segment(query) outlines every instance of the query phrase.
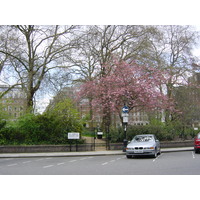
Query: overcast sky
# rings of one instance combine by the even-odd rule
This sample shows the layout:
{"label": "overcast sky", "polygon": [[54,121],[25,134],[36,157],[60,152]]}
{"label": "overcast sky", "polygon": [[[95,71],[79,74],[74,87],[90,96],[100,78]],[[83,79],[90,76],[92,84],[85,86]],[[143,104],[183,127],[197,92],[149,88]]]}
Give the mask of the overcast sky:
{"label": "overcast sky", "polygon": [[44,0],[34,0],[34,3],[27,3],[27,0],[9,0],[1,2],[0,23],[3,24],[40,24],[44,25],[51,24],[82,24],[80,25],[101,24],[142,24],[161,25],[165,24],[176,25],[185,24],[183,25],[199,24],[199,1],[197,0],[158,0],[125,0],[121,1],[113,0],[72,0],[74,1],[66,0],[58,0],[54,1]]}

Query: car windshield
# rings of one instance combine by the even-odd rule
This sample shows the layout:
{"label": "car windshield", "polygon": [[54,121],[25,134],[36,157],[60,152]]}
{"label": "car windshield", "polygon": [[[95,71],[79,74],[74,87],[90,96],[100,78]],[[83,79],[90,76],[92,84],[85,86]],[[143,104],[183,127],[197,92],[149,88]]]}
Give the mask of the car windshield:
{"label": "car windshield", "polygon": [[197,137],[197,139],[200,139],[200,134],[198,134]]}
{"label": "car windshield", "polygon": [[151,136],[136,136],[133,140],[133,141],[140,142],[144,142],[153,141],[153,137]]}

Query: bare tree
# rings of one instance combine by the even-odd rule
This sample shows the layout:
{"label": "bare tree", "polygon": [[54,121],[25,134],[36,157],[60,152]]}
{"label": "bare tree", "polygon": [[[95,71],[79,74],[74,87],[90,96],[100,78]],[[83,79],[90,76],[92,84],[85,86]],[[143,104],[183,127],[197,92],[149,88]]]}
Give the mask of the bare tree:
{"label": "bare tree", "polygon": [[71,61],[76,65],[76,72],[79,76],[79,81],[90,80],[94,78],[99,75],[104,75],[105,72],[104,67],[105,64],[111,64],[115,58],[131,62],[133,60],[140,60],[141,63],[144,59],[147,50],[151,44],[149,40],[149,36],[154,32],[154,27],[148,26],[134,26],[112,25],[99,26],[95,26],[84,26],[82,29],[82,33],[79,33],[78,47],[75,54]]}
{"label": "bare tree", "polygon": [[[153,65],[162,69],[168,72],[169,76],[168,80],[165,85],[166,91],[168,98],[172,100],[174,92],[174,88],[187,82],[188,74],[192,70],[191,66],[194,58],[192,54],[192,51],[195,45],[197,37],[197,33],[193,30],[191,26],[183,26],[173,25],[169,26],[165,26],[157,26],[158,32],[155,36],[151,38],[152,46],[152,53],[148,55],[150,55],[150,61]],[[172,116],[170,111],[168,109],[166,112],[166,121],[169,121],[170,116]]]}
{"label": "bare tree", "polygon": [[[16,26],[7,26],[7,33],[10,33],[10,39],[9,36],[5,42],[7,44],[6,48],[0,48],[0,53],[8,57],[11,64],[20,79],[20,82],[27,96],[27,109],[33,110],[33,102],[34,96],[40,87],[43,80],[46,74],[51,70],[59,67],[58,61],[60,62],[64,62],[65,57],[62,57],[63,52],[69,52],[73,47],[73,33],[77,27],[73,26],[37,26],[31,25],[25,26],[20,25]],[[15,33],[15,37],[13,37],[13,33]]]}
{"label": "bare tree", "polygon": [[[71,58],[71,62],[75,65],[74,71],[76,74],[75,80],[78,82],[92,81],[99,76],[106,76],[109,70],[105,70],[105,66],[111,66],[115,59],[122,60],[129,62],[136,60],[140,60],[140,63],[142,63],[142,58],[145,62],[145,55],[147,51],[151,44],[149,40],[149,36],[154,32],[154,27],[148,26],[131,26],[111,25],[99,26],[86,26],[82,27],[81,32],[79,32],[77,45],[78,44],[76,51]],[[92,102],[93,97],[91,95],[89,98],[90,113],[91,121],[93,113]]]}

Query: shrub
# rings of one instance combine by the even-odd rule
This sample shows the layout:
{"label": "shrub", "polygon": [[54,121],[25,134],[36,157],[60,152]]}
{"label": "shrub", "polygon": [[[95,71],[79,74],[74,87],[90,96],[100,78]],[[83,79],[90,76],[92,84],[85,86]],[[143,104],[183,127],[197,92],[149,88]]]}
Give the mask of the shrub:
{"label": "shrub", "polygon": [[[178,123],[174,123],[166,124],[161,123],[159,124],[150,124],[145,126],[129,125],[127,128],[127,140],[132,140],[135,135],[142,134],[155,134],[158,139],[162,141],[166,140],[171,141],[169,140],[173,140],[179,137],[181,137],[181,139],[185,139],[189,138],[194,137],[195,133],[195,132],[192,127],[185,127]],[[123,142],[124,136],[124,132],[123,127],[118,127],[120,128],[112,128],[110,132],[111,138],[111,142]]]}

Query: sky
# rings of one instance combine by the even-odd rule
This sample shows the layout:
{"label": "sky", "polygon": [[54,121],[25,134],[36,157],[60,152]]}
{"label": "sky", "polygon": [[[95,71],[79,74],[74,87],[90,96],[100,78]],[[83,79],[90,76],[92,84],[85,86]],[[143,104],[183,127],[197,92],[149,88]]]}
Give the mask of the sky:
{"label": "sky", "polygon": [[[49,105],[50,101],[53,97],[52,94],[45,93],[43,94],[40,92],[39,96],[38,94],[36,99],[37,101],[36,108],[36,112],[41,113],[44,111],[45,111],[46,107]],[[194,49],[193,54],[194,52],[194,55],[200,58],[200,47],[196,47],[198,48]],[[200,25],[195,25],[195,27],[199,32],[200,30]],[[0,80],[0,85],[3,84]],[[1,76],[3,73],[2,71],[2,73]]]}
{"label": "sky", "polygon": [[168,24],[174,25],[187,24],[199,24],[199,5],[198,0],[150,0],[152,1],[146,0],[125,0],[121,1],[113,0],[72,0],[74,1],[66,0],[49,1],[47,0],[35,0],[31,5],[25,0],[9,0],[1,2],[1,9],[0,18],[0,23],[3,24],[24,24],[41,24],[45,25],[60,24],[75,24],[84,25],[99,24],[97,25],[106,24],[136,24],[134,25],[143,24],[159,25]]}

